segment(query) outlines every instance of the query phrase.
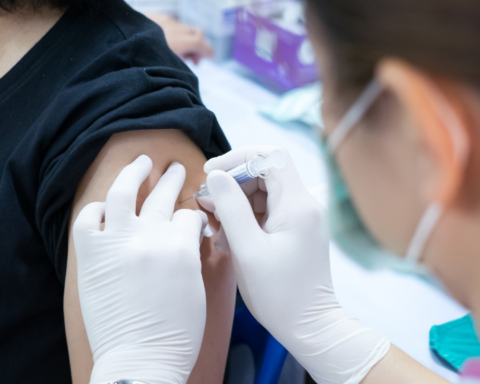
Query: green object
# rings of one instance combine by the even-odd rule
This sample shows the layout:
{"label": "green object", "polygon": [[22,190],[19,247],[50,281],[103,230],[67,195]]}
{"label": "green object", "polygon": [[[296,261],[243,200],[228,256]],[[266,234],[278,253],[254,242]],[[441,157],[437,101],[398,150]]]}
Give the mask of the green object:
{"label": "green object", "polygon": [[441,325],[433,326],[430,331],[430,347],[435,354],[444,362],[455,371],[459,371],[467,359],[476,357],[480,357],[480,344],[476,334],[474,322],[470,314],[461,318]]}
{"label": "green object", "polygon": [[[329,176],[329,201],[328,218],[331,237],[343,252],[367,268],[375,268],[390,267],[403,272],[414,273],[424,277],[431,276],[426,268],[410,258],[398,258],[380,245],[364,224],[356,208],[348,187],[344,179],[333,153],[368,110],[376,98],[381,94],[382,87],[378,81],[374,78],[342,118],[335,129],[330,134],[328,138],[322,137],[321,150]],[[412,240],[411,246],[419,233],[418,228]],[[434,281],[434,277],[429,277],[430,281]],[[418,248],[418,238],[415,244]]]}
{"label": "green object", "polygon": [[321,143],[320,150],[326,165],[329,177],[329,201],[328,218],[330,235],[333,240],[345,254],[367,269],[375,269],[390,268],[403,273],[411,273],[423,278],[435,285],[437,284],[434,278],[421,266],[416,263],[403,258],[399,258],[388,251],[382,248],[370,232],[365,226],[355,206],[348,188],[336,160],[329,150],[327,141],[323,138]]}

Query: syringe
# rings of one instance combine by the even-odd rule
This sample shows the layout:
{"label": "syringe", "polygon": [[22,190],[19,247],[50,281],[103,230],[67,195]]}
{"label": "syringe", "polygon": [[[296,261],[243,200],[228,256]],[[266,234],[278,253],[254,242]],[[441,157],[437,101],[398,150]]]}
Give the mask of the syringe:
{"label": "syringe", "polygon": [[[270,175],[270,168],[274,167],[280,169],[284,167],[286,163],[285,155],[279,150],[273,150],[268,157],[267,157],[259,153],[256,154],[253,159],[226,172],[229,174],[240,184],[257,177],[266,178]],[[204,197],[210,197],[206,183],[204,183],[200,186],[200,190],[193,194],[193,198]]]}

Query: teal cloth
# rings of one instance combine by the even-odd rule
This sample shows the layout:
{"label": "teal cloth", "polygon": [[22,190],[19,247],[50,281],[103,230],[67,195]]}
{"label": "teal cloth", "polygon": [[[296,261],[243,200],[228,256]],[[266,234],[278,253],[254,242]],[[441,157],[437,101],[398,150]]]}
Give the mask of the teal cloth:
{"label": "teal cloth", "polygon": [[271,105],[261,107],[259,111],[265,116],[278,123],[300,122],[311,127],[323,127],[323,121],[321,117],[320,109],[322,93],[322,88],[321,84],[317,82],[290,91],[281,96],[276,102]]}
{"label": "teal cloth", "polygon": [[441,325],[433,326],[430,331],[430,347],[435,354],[446,364],[455,371],[459,371],[467,359],[475,357],[480,357],[480,343],[477,338],[474,322],[470,314],[461,318]]}

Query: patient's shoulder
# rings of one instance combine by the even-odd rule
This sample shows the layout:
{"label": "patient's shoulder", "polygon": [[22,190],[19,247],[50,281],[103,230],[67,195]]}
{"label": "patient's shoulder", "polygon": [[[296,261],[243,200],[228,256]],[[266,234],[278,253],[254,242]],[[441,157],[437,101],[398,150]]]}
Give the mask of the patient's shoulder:
{"label": "patient's shoulder", "polygon": [[185,188],[189,193],[193,193],[205,180],[206,176],[203,171],[203,165],[206,159],[200,148],[182,131],[170,129],[168,130],[146,131],[136,131],[124,132],[113,135],[100,152],[82,179],[77,191],[72,213],[72,217],[76,216],[77,211],[86,204],[92,201],[104,201],[109,188],[121,170],[139,156],[146,153],[153,161],[153,170],[139,191],[138,201],[139,207],[156,184],[158,180],[172,162],[179,162],[186,167],[187,174]]}

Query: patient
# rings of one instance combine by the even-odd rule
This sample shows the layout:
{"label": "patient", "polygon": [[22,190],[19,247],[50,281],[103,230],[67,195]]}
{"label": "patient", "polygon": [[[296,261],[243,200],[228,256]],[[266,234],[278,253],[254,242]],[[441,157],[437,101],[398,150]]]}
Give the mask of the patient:
{"label": "patient", "polygon": [[[91,201],[103,201],[110,186],[122,168],[141,154],[146,154],[154,161],[154,170],[142,187],[138,200],[139,206],[171,162],[178,161],[186,167],[187,179],[179,201],[189,197],[205,179],[203,165],[207,158],[225,153],[229,146],[213,114],[204,107],[198,94],[197,79],[168,47],[161,29],[154,23],[130,8],[120,0],[0,0],[0,267],[0,370],[2,383],[88,383],[93,363],[79,305],[76,277],[76,261],[70,228],[79,211]],[[201,352],[189,383],[222,383],[232,321],[235,290],[235,282],[230,260],[216,251],[209,238],[201,246],[204,279],[207,297],[207,324]],[[182,208],[199,208],[193,199],[181,204]],[[210,225],[215,232],[219,225],[210,216]]]}

